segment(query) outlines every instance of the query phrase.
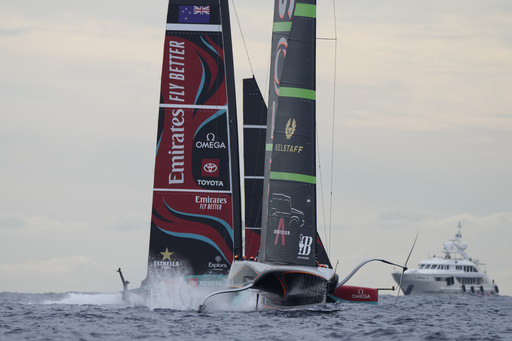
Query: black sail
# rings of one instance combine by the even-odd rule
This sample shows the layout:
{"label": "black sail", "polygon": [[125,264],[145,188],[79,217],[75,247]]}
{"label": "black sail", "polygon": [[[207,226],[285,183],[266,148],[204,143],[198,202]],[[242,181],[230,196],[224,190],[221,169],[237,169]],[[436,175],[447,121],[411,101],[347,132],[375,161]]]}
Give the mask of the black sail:
{"label": "black sail", "polygon": [[263,204],[264,219],[262,225],[262,235],[259,258],[260,262],[316,266],[316,178],[315,109],[316,89],[315,85],[316,31],[316,0],[287,1],[275,1],[270,86],[267,126],[265,173]]}
{"label": "black sail", "polygon": [[170,0],[168,8],[162,71],[154,181],[152,213],[148,263],[148,276],[144,283],[150,283],[156,279],[177,275],[191,276],[196,279],[204,275],[226,275],[232,262],[234,253],[241,253],[241,230],[240,185],[237,126],[232,49],[228,7],[228,0]]}
{"label": "black sail", "polygon": [[260,246],[262,215],[262,205],[264,170],[265,147],[267,110],[264,100],[255,78],[243,79],[243,106],[244,128],[244,178],[245,200],[245,255],[248,257],[256,257]]}

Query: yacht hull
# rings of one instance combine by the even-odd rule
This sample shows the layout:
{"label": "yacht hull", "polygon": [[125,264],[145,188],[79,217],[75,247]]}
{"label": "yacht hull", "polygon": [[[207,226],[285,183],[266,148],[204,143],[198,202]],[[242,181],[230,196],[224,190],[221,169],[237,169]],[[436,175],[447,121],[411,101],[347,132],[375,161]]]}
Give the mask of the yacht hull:
{"label": "yacht hull", "polygon": [[287,308],[324,303],[328,294],[336,289],[337,279],[333,269],[317,267],[282,265],[272,265],[264,263],[249,261],[233,262],[229,277],[229,288],[242,288],[252,283],[251,290],[259,294],[264,298],[263,303],[266,307],[275,308]]}
{"label": "yacht hull", "polygon": [[[406,271],[402,280],[401,289],[405,295],[429,295],[452,294],[464,294],[487,295],[497,295],[497,287],[487,279],[489,283],[473,284],[464,284],[460,283],[456,276],[452,276],[435,274],[409,273]],[[401,272],[391,273],[394,280],[400,285]],[[450,283],[453,279],[453,284]]]}

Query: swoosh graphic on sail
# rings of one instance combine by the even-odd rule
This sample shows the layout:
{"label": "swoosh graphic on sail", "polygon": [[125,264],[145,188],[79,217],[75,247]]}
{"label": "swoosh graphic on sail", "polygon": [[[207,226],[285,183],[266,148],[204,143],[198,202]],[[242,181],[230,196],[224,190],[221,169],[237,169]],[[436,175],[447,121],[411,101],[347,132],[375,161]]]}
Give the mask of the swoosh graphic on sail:
{"label": "swoosh graphic on sail", "polygon": [[205,83],[206,75],[205,63],[203,59],[200,55],[199,57],[201,61],[202,72],[202,76],[198,89],[194,103],[194,104],[198,104],[198,101],[200,96],[203,91]]}
{"label": "swoosh graphic on sail", "polygon": [[[222,61],[222,55],[217,51],[221,50],[207,35],[205,39],[202,35],[201,40],[204,45],[204,47],[196,52],[200,60],[203,71],[203,75],[201,81],[195,101],[195,104],[200,105],[206,103],[206,101],[213,97],[225,80],[225,71],[224,64]],[[211,63],[208,63],[206,56],[210,59]],[[207,54],[204,56],[200,53]]]}
{"label": "swoosh graphic on sail", "polygon": [[[205,85],[206,79],[206,74],[205,69],[206,71],[205,64],[205,60],[199,56],[201,60],[201,64],[203,72],[202,73],[203,75],[196,95],[195,104],[197,104],[200,96],[203,91]],[[211,44],[209,44],[201,35],[201,41],[212,51],[218,56],[220,56],[219,54]],[[212,72],[208,73],[211,74],[211,73]]]}
{"label": "swoosh graphic on sail", "polygon": [[154,225],[162,232],[175,237],[181,238],[185,238],[198,240],[209,244],[215,248],[228,263],[229,261],[219,247],[211,240],[203,236],[195,234],[187,233],[179,233],[168,231],[159,227],[160,226]]}
{"label": "swoosh graphic on sail", "polygon": [[201,37],[201,39],[205,45],[207,45],[208,48],[213,51],[216,55],[220,56],[220,55],[214,47],[209,43],[205,41],[203,37]]}
{"label": "swoosh graphic on sail", "polygon": [[217,118],[226,113],[226,111],[225,109],[221,109],[204,121],[197,129],[194,135],[194,139],[200,130],[207,124]]}
{"label": "swoosh graphic on sail", "polygon": [[[215,229],[218,233],[222,235],[222,230],[218,227],[220,226],[224,227],[225,232],[227,232],[231,239],[232,242],[233,238],[233,231],[228,223],[221,219],[205,215],[193,214],[178,211],[169,206],[165,200],[162,200],[169,211],[171,213],[178,218],[186,220],[198,222],[210,226]],[[190,217],[196,219],[187,219],[184,217]],[[172,221],[165,219],[170,222]]]}

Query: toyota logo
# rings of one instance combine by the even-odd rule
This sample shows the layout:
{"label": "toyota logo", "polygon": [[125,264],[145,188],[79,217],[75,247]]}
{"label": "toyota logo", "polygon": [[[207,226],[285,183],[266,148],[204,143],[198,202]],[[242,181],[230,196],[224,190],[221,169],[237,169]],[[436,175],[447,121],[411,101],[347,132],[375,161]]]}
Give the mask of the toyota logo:
{"label": "toyota logo", "polygon": [[212,163],[206,163],[203,167],[204,171],[208,173],[212,173],[216,172],[218,168],[216,164]]}

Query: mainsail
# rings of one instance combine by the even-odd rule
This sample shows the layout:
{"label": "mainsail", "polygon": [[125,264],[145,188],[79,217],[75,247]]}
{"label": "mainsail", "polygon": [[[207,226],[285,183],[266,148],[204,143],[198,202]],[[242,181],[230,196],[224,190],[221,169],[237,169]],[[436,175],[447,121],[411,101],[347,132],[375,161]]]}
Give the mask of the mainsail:
{"label": "mainsail", "polygon": [[148,275],[143,284],[147,284],[161,278],[178,275],[197,277],[205,275],[227,275],[234,253],[241,253],[241,230],[240,185],[237,126],[233,63],[228,6],[228,0],[198,0],[193,2],[182,0],[170,0],[168,10],[163,61],[154,183],[148,266]]}
{"label": "mainsail", "polygon": [[243,79],[243,114],[244,124],[243,128],[244,132],[244,179],[245,201],[245,241],[244,246],[245,256],[248,258],[257,256],[260,244],[261,234],[263,185],[264,175],[265,142],[266,134],[267,108],[255,78]]}
{"label": "mainsail", "polygon": [[[247,258],[254,258],[258,257],[261,236],[262,206],[265,154],[265,145],[267,108],[264,101],[257,83],[254,78],[243,79],[243,95],[244,141],[244,172],[245,206],[245,234],[244,253]],[[318,262],[332,268],[331,264],[319,234],[317,231],[316,240],[317,257]]]}
{"label": "mainsail", "polygon": [[265,154],[261,241],[258,258],[234,262],[229,275],[231,292],[250,289],[263,296],[265,305],[276,307],[287,307],[314,304],[325,302],[328,293],[334,292],[338,279],[332,268],[318,265],[317,251],[315,170],[316,166],[315,143],[315,50],[316,28],[316,2],[312,0],[275,0],[269,103],[266,128]]}
{"label": "mainsail", "polygon": [[264,187],[263,208],[264,217],[262,226],[263,230],[259,257],[262,262],[299,265],[316,266],[316,163],[315,142],[316,56],[316,0],[275,1],[269,100],[269,112],[266,125],[271,129],[267,134],[266,147],[266,174]]}

